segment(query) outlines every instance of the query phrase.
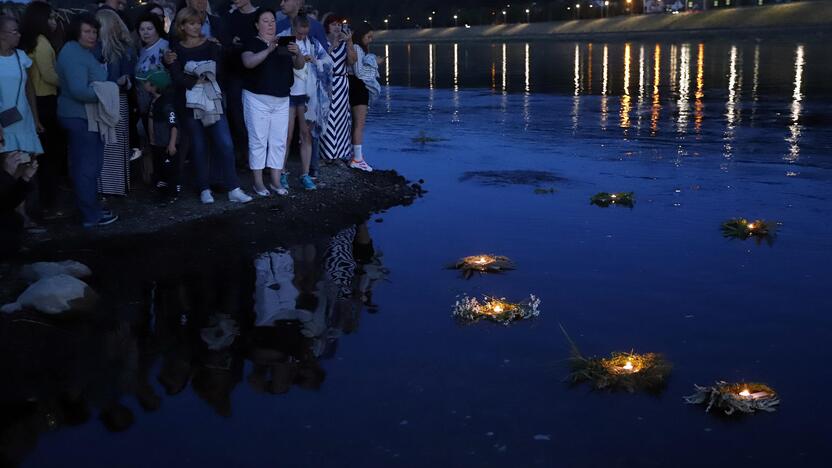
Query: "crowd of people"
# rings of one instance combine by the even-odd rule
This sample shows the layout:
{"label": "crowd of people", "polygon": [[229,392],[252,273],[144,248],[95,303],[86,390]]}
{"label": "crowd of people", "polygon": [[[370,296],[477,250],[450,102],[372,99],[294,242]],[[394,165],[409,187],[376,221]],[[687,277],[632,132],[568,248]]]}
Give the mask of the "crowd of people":
{"label": "crowd of people", "polygon": [[[213,203],[216,190],[225,191],[231,203],[248,203],[253,197],[286,196],[293,187],[315,191],[321,164],[341,161],[353,169],[371,172],[362,147],[368,104],[379,91],[378,66],[384,59],[369,52],[373,28],[363,21],[353,27],[347,19],[328,13],[320,19],[299,0],[281,0],[279,11],[253,5],[251,0],[234,0],[215,15],[207,0],[185,0],[173,10],[152,2],[128,14],[125,0],[107,0],[92,12],[75,14],[67,24],[59,24],[52,6],[41,0],[28,4],[20,19],[0,15],[0,156],[3,170],[0,176],[0,223],[4,232],[18,238],[24,229],[38,229],[38,221],[66,215],[57,211],[58,186],[68,177],[83,227],[92,228],[116,222],[118,215],[101,206],[101,195],[127,196],[132,186],[131,166],[152,173],[152,183],[162,196],[175,199],[183,194],[183,187],[192,188],[203,204]],[[296,134],[301,163],[296,185],[292,185],[285,165]],[[253,185],[244,189],[238,177],[238,166],[247,166],[253,174]],[[38,201],[26,204],[27,196]]]}

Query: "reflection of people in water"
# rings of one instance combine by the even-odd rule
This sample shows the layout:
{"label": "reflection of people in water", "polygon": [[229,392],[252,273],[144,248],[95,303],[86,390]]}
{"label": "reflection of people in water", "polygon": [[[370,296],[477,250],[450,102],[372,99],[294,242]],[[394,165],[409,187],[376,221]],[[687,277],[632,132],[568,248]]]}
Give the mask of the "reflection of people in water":
{"label": "reflection of people in water", "polygon": [[[244,378],[255,391],[276,394],[286,393],[294,386],[306,389],[319,389],[327,376],[319,361],[334,356],[340,336],[357,330],[362,309],[376,311],[371,299],[373,285],[387,274],[364,224],[346,229],[321,244],[309,243],[258,255],[254,263],[215,259],[212,264],[200,264],[186,276],[158,277],[145,289],[144,304],[135,290],[119,290],[114,310],[86,321],[55,323],[43,317],[11,326],[7,317],[0,317],[0,354],[7,357],[0,365],[0,465],[19,464],[36,445],[40,433],[97,420],[112,432],[128,430],[140,416],[131,409],[130,399],[134,397],[145,412],[163,408],[163,395],[174,397],[189,386],[220,415],[231,415],[231,393],[243,378],[244,358],[252,360],[252,371]],[[157,381],[165,391],[160,392],[150,373],[158,365]]]}

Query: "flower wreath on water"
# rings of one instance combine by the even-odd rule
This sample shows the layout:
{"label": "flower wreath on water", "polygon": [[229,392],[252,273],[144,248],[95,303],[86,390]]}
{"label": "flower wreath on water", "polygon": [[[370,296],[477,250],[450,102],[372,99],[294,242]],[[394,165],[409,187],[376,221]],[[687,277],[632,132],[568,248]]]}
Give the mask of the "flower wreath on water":
{"label": "flower wreath on water", "polygon": [[467,256],[458,260],[448,268],[461,270],[466,279],[470,278],[475,272],[484,273],[499,273],[514,269],[515,265],[508,257],[488,254],[479,254],[481,255]]}
{"label": "flower wreath on water", "polygon": [[634,206],[634,192],[621,192],[615,193],[599,192],[591,197],[590,202],[592,204],[601,207],[608,207],[612,205],[624,206],[631,208]]}
{"label": "flower wreath on water", "polygon": [[540,299],[531,294],[528,299],[518,303],[509,302],[504,298],[499,298],[484,296],[481,301],[474,297],[464,296],[456,302],[453,308],[453,314],[456,319],[465,323],[474,323],[484,319],[507,325],[515,321],[538,317],[539,311]]}
{"label": "flower wreath on water", "polygon": [[774,389],[762,383],[730,383],[719,381],[713,386],[701,386],[695,385],[695,393],[684,398],[687,404],[702,404],[707,402],[706,413],[714,407],[721,410],[727,415],[731,415],[737,412],[747,414],[751,414],[759,411],[772,412],[776,411],[775,406],[780,404],[779,397]]}
{"label": "flower wreath on water", "polygon": [[764,240],[771,244],[776,236],[776,225],[759,219],[751,221],[744,218],[733,218],[723,223],[721,227],[723,236],[727,238],[745,240],[753,236],[759,244]]}
{"label": "flower wreath on water", "polygon": [[612,391],[625,390],[631,393],[638,391],[645,391],[657,393],[664,389],[669,375],[672,369],[672,364],[661,355],[657,353],[613,352],[608,358],[584,357],[562,327],[561,328],[571,347],[570,365],[572,370],[567,379],[574,384],[588,382],[596,389],[604,389]]}

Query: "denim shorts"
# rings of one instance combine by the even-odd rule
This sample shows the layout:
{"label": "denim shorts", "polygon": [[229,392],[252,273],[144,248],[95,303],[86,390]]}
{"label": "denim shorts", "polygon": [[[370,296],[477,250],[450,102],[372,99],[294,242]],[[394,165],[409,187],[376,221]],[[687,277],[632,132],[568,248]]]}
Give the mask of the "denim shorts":
{"label": "denim shorts", "polygon": [[290,96],[290,107],[297,107],[304,106],[308,103],[309,99],[310,98],[306,95],[299,95],[295,96]]}

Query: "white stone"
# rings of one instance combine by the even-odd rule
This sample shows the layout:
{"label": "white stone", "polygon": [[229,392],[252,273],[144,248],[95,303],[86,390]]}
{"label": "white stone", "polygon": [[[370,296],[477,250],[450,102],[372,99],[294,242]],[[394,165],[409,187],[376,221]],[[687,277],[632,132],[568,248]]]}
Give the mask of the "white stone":
{"label": "white stone", "polygon": [[78,278],[84,278],[92,275],[92,271],[85,265],[79,262],[71,260],[57,262],[39,262],[23,266],[20,274],[22,278],[30,282],[34,282],[41,279],[62,274]]}
{"label": "white stone", "polygon": [[98,296],[89,285],[74,277],[66,274],[60,274],[44,278],[31,285],[22,293],[16,302],[23,308],[32,308],[47,314],[60,314],[71,310],[84,311],[92,309],[97,301]]}

